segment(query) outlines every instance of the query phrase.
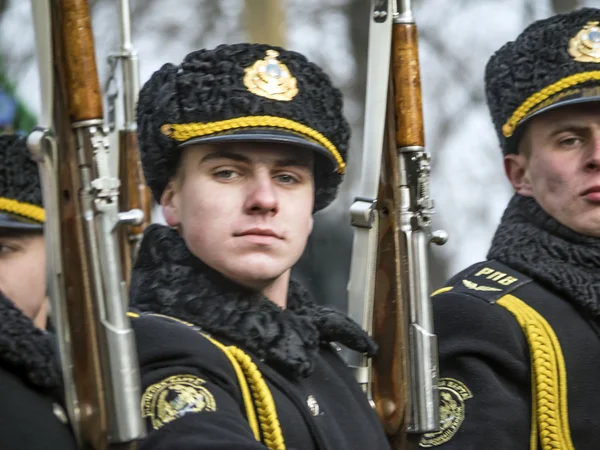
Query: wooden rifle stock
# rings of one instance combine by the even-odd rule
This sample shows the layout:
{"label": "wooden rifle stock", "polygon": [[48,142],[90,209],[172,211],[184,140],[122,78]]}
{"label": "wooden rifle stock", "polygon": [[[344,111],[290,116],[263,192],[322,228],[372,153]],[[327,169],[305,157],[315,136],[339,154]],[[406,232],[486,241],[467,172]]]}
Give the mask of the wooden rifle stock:
{"label": "wooden rifle stock", "polygon": [[407,388],[410,377],[407,362],[409,357],[408,342],[408,331],[405,325],[409,313],[406,286],[402,279],[402,273],[407,262],[403,258],[406,254],[400,239],[400,225],[397,213],[398,207],[401,203],[399,187],[401,183],[400,165],[396,144],[396,128],[393,97],[388,95],[388,100],[381,175],[377,205],[377,210],[379,217],[379,236],[375,284],[373,315],[373,336],[380,348],[372,362],[373,370],[373,386],[372,393],[378,414],[383,424],[392,449],[397,450],[407,450],[412,447],[409,442],[411,436],[407,434]]}
{"label": "wooden rifle stock", "polygon": [[55,2],[56,7],[62,9],[64,33],[63,45],[65,52],[65,59],[68,90],[69,111],[71,120],[75,122],[86,120],[103,119],[102,99],[95,58],[94,43],[87,1],[83,0],[64,0],[60,2]]}
{"label": "wooden rifle stock", "polygon": [[418,33],[416,24],[404,23],[394,23],[392,30],[392,72],[394,84],[394,93],[396,125],[396,144],[397,148],[412,146],[424,147],[424,130],[422,108],[422,97],[420,69],[418,51]]}
{"label": "wooden rifle stock", "polygon": [[[428,190],[429,161],[424,148],[424,138],[421,82],[419,65],[417,28],[408,10],[408,21],[402,13],[395,15],[392,30],[390,73],[382,164],[377,209],[380,219],[373,315],[373,336],[380,345],[380,351],[373,361],[373,398],[393,450],[417,448],[423,429],[431,429],[438,408],[434,400],[437,393],[437,341],[433,334],[428,288],[426,244],[431,240],[430,219],[433,209]],[[423,354],[427,356],[423,365],[419,361]]]}
{"label": "wooden rifle stock", "polygon": [[77,145],[72,126],[73,122],[102,118],[102,106],[94,56],[93,41],[87,3],[82,0],[53,0],[51,9],[53,29],[53,49],[55,60],[55,117],[58,151],[61,239],[67,309],[72,341],[74,374],[79,407],[82,445],[87,448],[99,449],[106,448],[107,422],[104,393],[104,381],[100,365],[100,349],[98,343],[98,330],[94,319],[97,315],[95,297],[98,287],[94,283],[89,252],[90,244],[86,239],[85,226],[79,199],[83,188],[78,173]]}
{"label": "wooden rifle stock", "polygon": [[144,212],[144,222],[140,225],[123,226],[120,231],[123,277],[128,287],[130,284],[131,274],[137,249],[145,228],[151,223],[152,203],[151,193],[146,184],[140,159],[137,136],[136,132],[131,130],[119,130],[119,178],[121,182],[120,209],[124,211],[138,208]]}

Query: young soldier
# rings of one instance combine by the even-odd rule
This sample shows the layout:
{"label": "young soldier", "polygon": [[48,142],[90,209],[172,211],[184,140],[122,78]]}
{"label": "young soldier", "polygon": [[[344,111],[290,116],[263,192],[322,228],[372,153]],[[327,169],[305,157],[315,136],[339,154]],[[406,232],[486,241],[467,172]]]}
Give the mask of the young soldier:
{"label": "young soldier", "polygon": [[167,64],[157,71],[141,90],[138,107],[138,132],[145,177],[161,207],[169,227],[153,225],[146,230],[132,278],[131,303],[142,314],[132,321],[137,333],[143,386],[142,408],[150,432],[140,448],[215,449],[389,449],[379,419],[336,350],[335,341],[361,352],[373,354],[376,347],[362,329],[343,314],[312,302],[301,285],[290,278],[290,271],[303,252],[314,222],[311,214],[326,207],[334,198],[344,173],[350,130],[342,112],[342,94],[332,86],[325,72],[298,53],[265,45],[237,44],[193,52],[178,66]]}
{"label": "young soldier", "polygon": [[442,410],[441,431],[424,436],[419,446],[446,449],[589,449],[598,447],[600,390],[597,381],[600,365],[600,31],[600,9],[586,8],[533,23],[513,42],[507,43],[488,61],[485,78],[488,106],[503,149],[505,172],[515,192],[501,220],[485,262],[474,265],[451,280],[434,298],[435,327],[439,342]]}
{"label": "young soldier", "polygon": [[0,396],[3,402],[0,411],[0,433],[3,448],[36,449],[75,449],[75,443],[63,409],[60,405],[62,389],[54,342],[46,331],[48,302],[46,297],[43,225],[45,220],[37,164],[30,159],[24,138],[14,135],[1,135],[0,140]]}

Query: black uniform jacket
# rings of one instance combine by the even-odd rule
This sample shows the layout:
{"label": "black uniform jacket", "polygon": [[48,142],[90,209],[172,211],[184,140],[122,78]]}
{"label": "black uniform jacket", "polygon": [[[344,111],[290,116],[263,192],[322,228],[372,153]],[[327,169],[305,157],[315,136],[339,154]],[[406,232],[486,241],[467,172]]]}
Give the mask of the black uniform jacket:
{"label": "black uniform jacket", "polygon": [[[310,450],[315,449],[374,450],[390,448],[377,416],[332,343],[337,341],[360,351],[373,352],[373,344],[357,325],[339,312],[313,304],[298,283],[291,282],[287,309],[283,310],[261,295],[238,286],[212,270],[190,254],[176,231],[155,224],[146,230],[132,278],[131,300],[140,315],[132,314],[132,324],[136,333],[143,387],[142,409],[148,425],[148,437],[141,443],[140,450],[155,449],[248,449],[281,448]],[[252,415],[256,415],[258,426],[252,426]]]}
{"label": "black uniform jacket", "polygon": [[[144,412],[148,420],[150,434],[141,449],[264,449],[265,445],[255,439],[249,425],[238,378],[231,362],[223,351],[205,337],[194,327],[184,325],[168,318],[143,315],[132,322],[137,333],[143,384],[146,394],[142,403]],[[332,346],[324,343],[315,359],[315,370],[306,378],[291,380],[257,358],[251,356],[271,392],[283,434],[286,449],[382,449],[387,447],[378,419],[364,399],[364,395],[344,363]],[[159,400],[162,393],[167,393],[166,400],[177,398],[177,390],[186,385],[191,386],[196,383],[198,389],[192,397],[199,400],[198,406],[189,408],[189,413],[182,412],[189,404],[178,410],[167,402]]]}
{"label": "black uniform jacket", "polygon": [[[526,450],[533,448],[573,448],[585,450],[599,448],[600,424],[600,341],[597,325],[590,321],[571,303],[522,274],[496,261],[487,261],[471,267],[455,277],[433,297],[435,331],[438,337],[440,360],[441,428],[439,432],[426,435],[420,442],[421,448],[438,447],[445,450],[455,449]],[[501,305],[517,305],[518,314],[528,314],[529,340],[513,312]],[[540,315],[542,320],[512,297],[519,299]],[[560,365],[560,356],[553,359],[547,355],[563,353],[564,365]],[[558,341],[548,344],[551,335],[545,321]],[[536,391],[537,405],[533,407],[532,387]],[[542,447],[539,436],[545,436],[547,447]],[[531,369],[538,361],[537,373]]]}
{"label": "black uniform jacket", "polygon": [[54,347],[49,335],[36,328],[27,317],[2,295],[0,296],[0,448],[9,450],[49,450],[76,449],[75,441],[67,421],[67,417],[61,403],[59,373],[56,366]]}

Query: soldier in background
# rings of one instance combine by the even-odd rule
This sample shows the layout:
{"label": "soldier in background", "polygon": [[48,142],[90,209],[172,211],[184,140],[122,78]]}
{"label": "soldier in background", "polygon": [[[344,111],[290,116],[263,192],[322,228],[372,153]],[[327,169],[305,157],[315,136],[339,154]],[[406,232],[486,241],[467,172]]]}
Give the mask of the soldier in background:
{"label": "soldier in background", "polygon": [[336,349],[335,340],[359,352],[373,354],[376,347],[360,326],[338,311],[315,304],[298,282],[290,278],[290,270],[302,254],[313,225],[313,213],[326,207],[335,197],[345,169],[350,129],[342,113],[342,97],[323,71],[300,54],[268,45],[236,44],[190,53],[180,65],[166,64],[143,86],[138,102],[138,134],[144,173],[169,227],[154,224],[146,229],[132,277],[130,302],[141,314],[131,322],[137,334],[143,387],[142,408],[150,431],[141,449],[262,449],[266,448],[372,450],[389,448],[380,421]]}
{"label": "soldier in background", "polygon": [[0,397],[2,401],[0,412],[0,431],[2,448],[27,449],[75,449],[75,443],[65,412],[61,405],[62,388],[55,344],[51,334],[47,332],[48,303],[45,280],[45,254],[43,228],[45,218],[37,164],[30,159],[24,137],[13,134],[0,135]]}
{"label": "soldier in background", "polygon": [[433,296],[435,329],[438,336],[440,356],[441,430],[424,436],[419,445],[424,448],[457,449],[589,449],[598,447],[600,390],[597,380],[600,364],[600,9],[585,8],[532,23],[516,40],[505,45],[488,61],[485,77],[487,101],[504,155],[504,169],[515,193],[503,215],[485,262],[479,263],[458,274]]}

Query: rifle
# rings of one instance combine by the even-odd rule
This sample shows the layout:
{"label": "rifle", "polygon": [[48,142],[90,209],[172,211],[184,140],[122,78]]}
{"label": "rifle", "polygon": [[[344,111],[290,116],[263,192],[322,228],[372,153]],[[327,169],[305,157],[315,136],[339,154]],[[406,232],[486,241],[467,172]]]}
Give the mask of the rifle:
{"label": "rifle", "polygon": [[60,359],[64,380],[68,414],[80,448],[103,449],[130,448],[145,434],[145,425],[141,417],[139,372],[134,336],[126,314],[127,296],[121,270],[117,231],[119,223],[140,223],[142,211],[118,212],[119,180],[111,175],[109,144],[103,125],[102,103],[95,61],[94,45],[87,0],[32,0],[42,103],[39,126],[28,136],[28,146],[40,169],[47,220],[45,232],[48,292],[56,325]]}
{"label": "rifle", "polygon": [[144,214],[144,219],[140,225],[125,226],[120,228],[120,241],[122,260],[123,277],[128,287],[134,262],[144,230],[151,222],[152,199],[150,190],[146,185],[139,154],[137,137],[136,106],[138,95],[140,90],[139,59],[131,41],[131,32],[130,9],[129,0],[119,0],[120,34],[120,47],[118,52],[109,55],[108,62],[110,67],[108,80],[105,86],[108,100],[107,127],[111,133],[116,129],[116,103],[119,93],[116,75],[118,65],[121,64],[122,107],[123,123],[118,130],[119,178],[123,184],[119,197],[120,201],[119,206],[121,210],[141,209]]}
{"label": "rifle", "polygon": [[424,146],[424,141],[417,30],[409,1],[372,0],[369,35],[369,45],[362,170],[359,193],[350,209],[354,235],[349,286],[349,313],[374,337],[380,348],[373,361],[354,355],[348,363],[356,369],[356,377],[379,414],[393,449],[405,449],[417,444],[420,434],[439,430],[439,410],[437,341],[434,333],[428,274],[428,242],[443,244],[447,238],[446,232],[431,232],[431,217],[434,212],[429,190],[430,160]]}

